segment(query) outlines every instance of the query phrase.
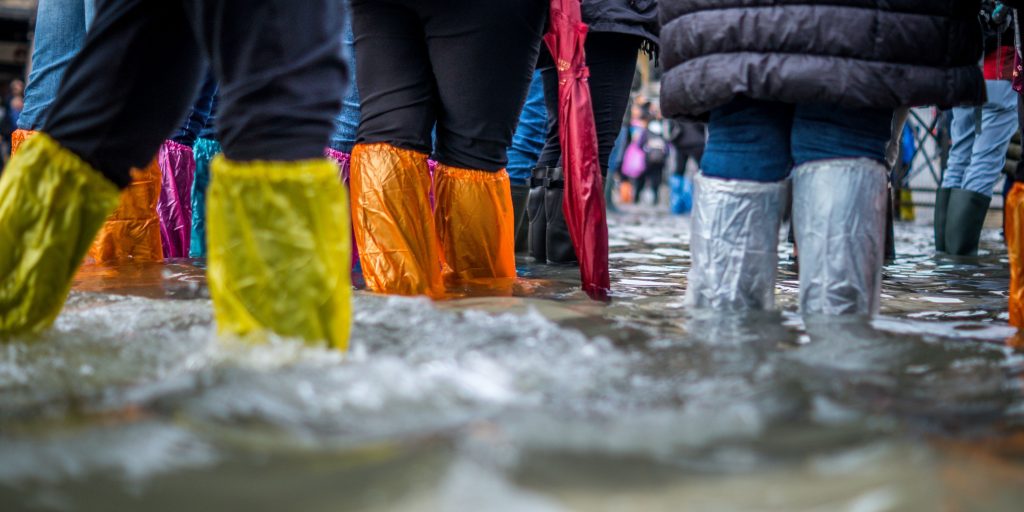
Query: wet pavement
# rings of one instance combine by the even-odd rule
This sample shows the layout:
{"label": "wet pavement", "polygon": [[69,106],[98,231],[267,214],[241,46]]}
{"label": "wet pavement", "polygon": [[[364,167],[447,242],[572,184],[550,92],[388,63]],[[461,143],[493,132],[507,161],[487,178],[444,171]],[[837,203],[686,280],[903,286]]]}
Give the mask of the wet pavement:
{"label": "wet pavement", "polygon": [[57,326],[41,336],[0,346],[0,510],[238,510],[244,510],[553,511],[735,510],[740,511],[1017,511],[1024,502],[1024,352],[1006,320],[1007,259],[998,231],[986,232],[979,259],[934,257],[928,226],[897,226],[898,259],[886,268],[881,317],[874,319],[801,318],[797,313],[796,269],[788,243],[779,247],[783,261],[778,290],[780,312],[730,316],[688,311],[682,303],[689,260],[685,219],[640,210],[611,217],[613,299],[609,304],[590,302],[576,287],[577,269],[521,264],[521,278],[506,290],[464,289],[462,298],[441,302],[356,293],[352,349],[347,355],[279,339],[258,346],[217,338],[199,261],[111,268],[84,266]]}

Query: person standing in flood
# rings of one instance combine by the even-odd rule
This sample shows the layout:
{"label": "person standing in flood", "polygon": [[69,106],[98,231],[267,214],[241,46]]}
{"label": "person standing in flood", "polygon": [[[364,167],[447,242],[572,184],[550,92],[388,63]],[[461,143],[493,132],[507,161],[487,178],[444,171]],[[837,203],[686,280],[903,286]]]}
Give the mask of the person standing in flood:
{"label": "person standing in flood", "polygon": [[0,181],[0,336],[36,332],[51,326],[68,294],[73,276],[104,220],[118,205],[120,191],[132,182],[131,168],[148,163],[166,137],[181,123],[195,98],[209,62],[220,86],[218,130],[224,153],[214,160],[208,202],[208,280],[219,333],[263,337],[268,333],[346,348],[350,323],[349,244],[345,195],[334,164],[322,156],[347,83],[347,67],[342,54],[343,5],[335,0],[165,0],[101,0],[83,47],[68,69],[41,131],[27,140],[8,165]]}
{"label": "person standing in flood", "polygon": [[[606,176],[612,151],[620,131],[636,69],[638,53],[641,49],[652,58],[656,58],[659,41],[659,29],[656,0],[583,0],[581,6],[583,21],[589,27],[585,44],[586,64],[589,69],[589,84],[597,134],[599,164],[602,174]],[[561,166],[561,143],[559,139],[558,104],[558,72],[549,51],[543,48],[537,66],[543,77],[548,116],[547,140],[534,171],[528,205],[529,225],[529,252],[538,263],[574,264],[577,260],[562,209],[564,184]]]}
{"label": "person standing in flood", "polygon": [[708,119],[709,137],[696,182],[691,234],[692,267],[688,279],[687,303],[692,307],[734,311],[773,308],[779,233],[788,187],[792,186],[795,235],[800,251],[800,308],[804,314],[873,314],[878,311],[885,236],[887,179],[886,148],[891,136],[894,109],[914,105],[934,104],[947,107],[984,102],[984,83],[977,63],[981,53],[981,34],[977,22],[978,2],[923,2],[915,0],[858,3],[830,0],[779,2],[772,0],[662,0],[663,50],[662,108],[667,117]]}
{"label": "person standing in flood", "polygon": [[[546,0],[508,0],[503,2],[418,0],[352,0],[358,90],[361,96],[361,117],[351,161],[352,213],[363,275],[368,288],[379,293],[444,297],[446,282],[511,280],[515,275],[513,207],[509,177],[506,171],[507,152],[532,76],[549,7]],[[437,165],[432,184],[427,161],[432,153]],[[428,196],[432,186],[436,205],[432,208]]]}

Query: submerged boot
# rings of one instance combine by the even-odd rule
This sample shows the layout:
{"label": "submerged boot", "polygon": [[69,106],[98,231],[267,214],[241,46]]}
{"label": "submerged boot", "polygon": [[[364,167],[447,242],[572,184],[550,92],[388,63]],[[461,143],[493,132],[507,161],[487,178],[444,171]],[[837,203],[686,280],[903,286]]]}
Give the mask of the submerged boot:
{"label": "submerged boot", "polygon": [[936,194],[934,212],[934,228],[935,248],[936,252],[943,253],[947,252],[946,235],[946,227],[948,208],[950,195],[953,189],[947,188],[939,188]]}
{"label": "submerged boot", "polygon": [[444,291],[441,276],[441,262],[433,213],[428,199],[432,190],[426,154],[404,149],[381,143],[356,145],[352,154],[351,169],[352,213],[363,273],[368,288],[379,293],[403,295],[426,295],[436,298],[443,297]]}
{"label": "submerged boot", "polygon": [[491,172],[458,168],[438,163],[435,173],[435,207],[434,220],[443,256],[443,275],[446,282],[455,282],[482,279],[507,279],[516,277],[514,249],[514,210],[511,200],[509,177],[505,171]]}
{"label": "submerged boot", "polygon": [[945,234],[946,250],[950,255],[973,256],[977,254],[981,234],[991,201],[991,197],[984,194],[962,189],[953,189],[950,194],[945,227]]}
{"label": "submerged boot", "polygon": [[882,267],[884,259],[888,179],[886,167],[880,162],[863,158],[816,161],[796,167],[793,174],[793,218],[797,242],[801,253],[800,280],[801,313],[806,314],[875,314],[879,309]]}
{"label": "submerged boot", "polygon": [[515,254],[521,254],[526,253],[528,248],[528,230],[529,222],[527,212],[527,206],[530,189],[528,185],[511,184],[511,194],[512,204],[514,211],[514,228]]}
{"label": "submerged boot", "polygon": [[178,258],[187,257],[190,249],[191,225],[193,210],[191,191],[195,176],[195,162],[192,148],[171,140],[166,140],[159,150],[158,160],[162,175],[162,185],[157,210],[159,215],[163,256],[167,258]]}
{"label": "submerged boot", "polygon": [[141,262],[159,262],[163,260],[162,242],[157,207],[161,189],[161,170],[155,158],[145,169],[131,169],[132,183],[122,193],[119,204],[103,226],[87,255],[92,261],[103,264],[128,261]]}
{"label": "submerged boot", "polygon": [[259,335],[268,331],[281,336],[299,338],[310,344],[323,343],[344,350],[347,346],[351,319],[348,222],[346,193],[338,180],[336,166],[326,159],[291,162],[232,162],[219,155],[213,162],[208,201],[208,278],[218,332],[240,335]]}
{"label": "submerged boot", "polygon": [[686,302],[690,307],[734,311],[765,310],[773,309],[778,256],[777,250],[787,188],[787,182],[768,183],[720,179],[699,174],[694,181],[694,204],[691,217],[690,244],[692,263],[687,285]]}
{"label": "submerged boot", "polygon": [[41,330],[50,326],[57,316],[70,290],[72,279],[95,236],[108,216],[117,206],[120,194],[119,188],[74,154],[42,132],[24,143],[9,163],[0,182],[0,336]]}
{"label": "submerged boot", "polygon": [[194,145],[193,150],[195,165],[195,173],[191,191],[192,207],[192,213],[189,258],[205,258],[207,253],[206,232],[206,198],[207,190],[210,180],[210,166],[214,157],[221,153],[221,145],[213,139],[199,138]]}
{"label": "submerged boot", "polygon": [[545,233],[545,246],[547,262],[557,264],[572,264],[577,263],[577,258],[563,211],[564,189],[564,181],[562,168],[554,168],[550,170],[545,193],[545,207],[547,223]]}
{"label": "submerged boot", "polygon": [[528,220],[527,235],[528,254],[538,263],[546,263],[546,232],[547,220],[545,205],[546,182],[548,178],[548,170],[554,168],[542,167],[533,169],[527,201],[527,216]]}

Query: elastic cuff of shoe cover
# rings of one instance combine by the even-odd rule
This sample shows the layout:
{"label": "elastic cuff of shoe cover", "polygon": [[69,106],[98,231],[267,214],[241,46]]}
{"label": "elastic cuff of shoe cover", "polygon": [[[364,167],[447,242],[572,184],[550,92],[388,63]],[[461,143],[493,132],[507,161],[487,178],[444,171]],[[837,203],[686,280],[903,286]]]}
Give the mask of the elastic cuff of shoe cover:
{"label": "elastic cuff of shoe cover", "polygon": [[89,258],[95,262],[103,264],[121,261],[147,262],[159,262],[163,260],[163,255],[159,217],[157,213],[157,205],[161,191],[161,170],[155,158],[149,165],[142,169],[131,169],[132,183],[121,192],[120,202],[101,229],[88,253]]}
{"label": "elastic cuff of shoe cover", "polygon": [[510,180],[506,171],[493,172],[456,168],[439,163],[435,176],[435,192],[436,196],[435,221],[443,253],[445,279],[465,280],[495,278],[515,278],[514,233],[514,210],[511,200]]}
{"label": "elastic cuff of shoe cover", "polygon": [[294,162],[232,162],[219,155],[214,159],[208,197],[208,277],[218,329],[222,332],[243,335],[271,331],[281,336],[301,338],[309,343],[325,343],[340,349],[347,348],[351,314],[350,256],[347,197],[337,177],[337,166],[326,159]]}
{"label": "elastic cuff of shoe cover", "polygon": [[12,133],[11,150],[11,155],[16,154],[21,145],[29,139],[32,136],[36,134],[37,132],[33,130],[28,130],[18,129]]}
{"label": "elastic cuff of shoe cover", "polygon": [[426,154],[378,143],[374,144],[357,144],[352,152],[350,184],[354,200],[352,213],[363,275],[368,288],[379,293],[406,295],[425,295],[435,298],[444,296],[436,231],[429,199],[431,184]]}
{"label": "elastic cuff of shoe cover", "polygon": [[1019,328],[1024,328],[1024,230],[1024,187],[1024,182],[1015,182],[1005,200],[1006,215],[1005,236],[1009,254],[1010,272],[1009,301],[1009,323]]}
{"label": "elastic cuff of shoe cover", "polygon": [[119,193],[118,187],[74,154],[43,133],[38,133],[25,143],[8,165],[0,182],[0,274],[4,282],[0,286],[0,334],[36,331],[48,327],[57,316],[70,289],[71,281],[97,231],[117,204]]}

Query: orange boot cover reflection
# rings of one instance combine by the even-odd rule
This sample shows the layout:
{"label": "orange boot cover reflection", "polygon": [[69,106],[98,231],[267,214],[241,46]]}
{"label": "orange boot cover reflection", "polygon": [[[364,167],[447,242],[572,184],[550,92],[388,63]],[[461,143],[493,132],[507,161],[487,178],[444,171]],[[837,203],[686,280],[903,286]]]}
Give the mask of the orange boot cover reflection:
{"label": "orange boot cover reflection", "polygon": [[1005,201],[1006,215],[1005,235],[1008,249],[1011,274],[1009,289],[1009,322],[1019,328],[1024,328],[1024,230],[1024,187],[1024,183],[1018,182],[1013,185]]}
{"label": "orange boot cover reflection", "polygon": [[156,158],[144,169],[132,169],[132,184],[122,192],[119,205],[112,215],[108,218],[88,253],[89,258],[98,263],[110,263],[118,261],[159,262],[163,259],[157,204],[161,188],[161,172]]}
{"label": "orange boot cover reflection", "polygon": [[[140,262],[158,262],[163,260],[159,223],[156,207],[161,187],[161,173],[156,158],[144,169],[132,169],[132,184],[121,193],[119,205],[107,220],[88,252],[87,259],[99,263],[107,263],[130,260]],[[17,130],[12,136],[12,155],[17,151],[21,144],[37,132],[26,130]]]}
{"label": "orange boot cover reflection", "polygon": [[352,154],[350,179],[353,221],[363,275],[368,288],[379,293],[406,295],[426,295],[438,299],[444,295],[438,246],[429,198],[431,185],[426,154],[378,143],[356,145]]}
{"label": "orange boot cover reflection", "polygon": [[509,177],[506,171],[492,172],[456,168],[439,163],[435,176],[435,220],[444,258],[443,274],[445,281],[465,281],[498,278],[514,278],[516,274],[514,251],[514,217]]}

